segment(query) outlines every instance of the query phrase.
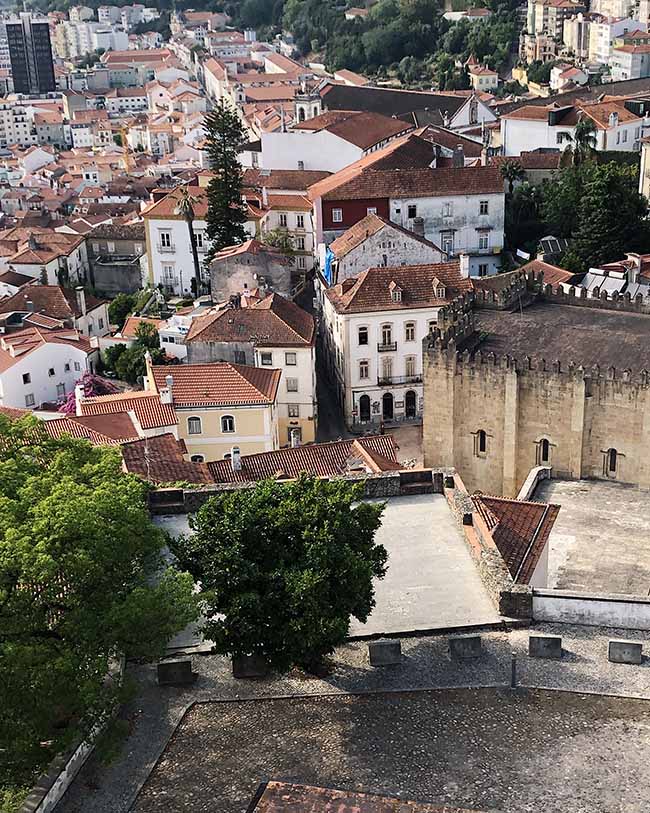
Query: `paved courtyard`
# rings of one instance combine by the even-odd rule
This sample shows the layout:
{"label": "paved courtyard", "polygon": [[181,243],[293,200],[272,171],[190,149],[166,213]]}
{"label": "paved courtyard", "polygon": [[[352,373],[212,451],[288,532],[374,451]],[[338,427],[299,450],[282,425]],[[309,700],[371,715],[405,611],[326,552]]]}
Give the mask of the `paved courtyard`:
{"label": "paved courtyard", "polygon": [[647,494],[633,487],[614,482],[545,480],[535,490],[535,499],[559,504],[561,508],[550,537],[549,562],[549,587],[565,590],[606,593],[616,593],[646,596],[650,594],[650,502]]}
{"label": "paved courtyard", "polygon": [[532,690],[514,693],[504,689],[469,689],[292,699],[196,705],[188,711],[132,808],[138,813],[202,812],[243,813],[259,783],[269,778],[380,793],[506,813],[541,811],[548,813],[641,813],[650,809],[650,786],[644,779],[650,759],[650,707],[645,701],[602,698]]}

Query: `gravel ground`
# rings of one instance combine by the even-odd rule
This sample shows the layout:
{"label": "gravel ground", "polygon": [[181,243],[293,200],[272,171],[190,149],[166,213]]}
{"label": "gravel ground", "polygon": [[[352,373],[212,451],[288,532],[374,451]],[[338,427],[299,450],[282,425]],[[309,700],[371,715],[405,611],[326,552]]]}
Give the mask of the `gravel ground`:
{"label": "gravel ground", "polygon": [[[607,660],[607,642],[609,638],[627,638],[650,641],[650,633],[585,627],[540,625],[533,631],[563,635],[565,654],[561,662],[533,660],[527,657],[528,631],[490,632],[483,635],[484,652],[481,658],[472,662],[452,662],[447,654],[447,636],[403,639],[404,660],[400,666],[374,669],[368,665],[366,643],[351,643],[336,651],[332,675],[322,680],[296,675],[252,681],[234,681],[228,661],[220,656],[194,657],[194,669],[200,673],[197,683],[190,689],[160,688],[155,684],[155,666],[129,667],[130,674],[138,681],[139,694],[124,710],[123,715],[130,723],[131,731],[120,757],[109,766],[101,766],[93,757],[89,760],[58,807],[59,813],[126,813],[189,705],[195,701],[236,700],[258,697],[441,688],[445,687],[510,685],[511,652],[517,653],[518,674],[521,685],[601,693],[617,693],[650,699],[650,663],[647,659],[642,666],[609,664]],[[599,813],[609,813],[620,808],[601,808]]]}

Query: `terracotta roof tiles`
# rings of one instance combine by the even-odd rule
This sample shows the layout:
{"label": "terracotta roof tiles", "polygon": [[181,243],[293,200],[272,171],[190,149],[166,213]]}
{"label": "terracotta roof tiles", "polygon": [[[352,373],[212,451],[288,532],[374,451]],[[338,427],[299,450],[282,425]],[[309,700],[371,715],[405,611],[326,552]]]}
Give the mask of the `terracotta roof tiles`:
{"label": "terracotta roof tiles", "polygon": [[274,404],[281,374],[280,370],[219,362],[208,364],[186,364],[173,367],[165,366],[156,366],[152,367],[155,383],[158,391],[166,386],[166,377],[171,375],[173,379],[172,394],[174,407],[184,407],[208,405],[230,406],[243,405],[269,405]]}
{"label": "terracotta roof tiles", "polygon": [[186,482],[205,484],[213,482],[206,464],[189,462],[182,457],[186,451],[185,442],[177,440],[171,432],[153,437],[133,440],[122,444],[122,454],[124,467],[127,472],[135,474],[150,482],[163,483]]}
{"label": "terracotta roof tiles", "polygon": [[332,242],[329,247],[335,256],[340,259],[359,246],[367,239],[381,231],[386,226],[404,234],[410,238],[429,246],[434,250],[441,251],[435,244],[416,234],[376,214],[368,214]]}
{"label": "terracotta roof tiles", "polygon": [[412,130],[414,126],[399,119],[368,111],[328,111],[319,115],[293,126],[293,130],[326,131],[364,150],[369,149],[382,142]]}
{"label": "terracotta roof tiles", "polygon": [[158,394],[150,391],[132,391],[123,393],[87,398],[81,401],[80,409],[83,416],[103,415],[120,412],[134,412],[138,421],[143,429],[150,429],[175,426],[178,422],[172,405],[162,403]]}

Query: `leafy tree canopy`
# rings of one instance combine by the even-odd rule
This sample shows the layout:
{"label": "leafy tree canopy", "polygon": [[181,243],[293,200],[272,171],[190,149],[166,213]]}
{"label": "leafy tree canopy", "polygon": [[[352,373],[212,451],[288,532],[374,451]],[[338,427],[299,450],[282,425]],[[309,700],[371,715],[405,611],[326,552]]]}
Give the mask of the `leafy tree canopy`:
{"label": "leafy tree canopy", "polygon": [[[13,422],[0,415],[0,673],[0,785],[28,784],[36,771],[79,732],[86,732],[108,711],[118,689],[104,684],[109,664],[118,655],[151,659],[161,655],[169,638],[197,616],[191,576],[166,567],[160,555],[166,538],[150,521],[146,504],[146,485],[135,476],[123,474],[118,449],[92,447],[87,441],[66,437],[52,440],[32,417]],[[150,577],[158,572],[160,578],[155,584]]]}
{"label": "leafy tree canopy", "polygon": [[226,493],[208,501],[189,522],[194,535],[178,538],[172,546],[182,567],[188,569],[201,585],[209,608],[203,634],[216,644],[217,651],[235,656],[256,654],[264,656],[272,667],[284,671],[295,665],[314,665],[346,639],[351,616],[365,622],[375,604],[373,579],[385,576],[387,551],[373,540],[380,523],[383,505],[359,502],[359,488],[342,481],[326,481],[304,475],[292,483],[262,482],[253,489]]}
{"label": "leafy tree canopy", "polygon": [[124,323],[128,315],[132,313],[135,308],[138,296],[134,294],[119,293],[110,303],[108,309],[109,317],[111,324],[118,325],[120,328]]}

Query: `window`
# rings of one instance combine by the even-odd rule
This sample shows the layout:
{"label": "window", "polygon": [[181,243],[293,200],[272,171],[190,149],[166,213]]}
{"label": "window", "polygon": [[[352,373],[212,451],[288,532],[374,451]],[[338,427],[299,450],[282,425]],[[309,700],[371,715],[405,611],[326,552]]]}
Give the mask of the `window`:
{"label": "window", "polygon": [[48,372],[48,376],[52,378],[55,374],[55,372],[54,368],[49,368]]}
{"label": "window", "polygon": [[442,210],[443,217],[449,217],[453,216],[453,204],[450,202],[448,202],[443,204],[443,212]]}
{"label": "window", "polygon": [[298,229],[303,229],[304,227],[304,215],[299,213],[296,217],[296,225]]}
{"label": "window", "polygon": [[618,462],[619,454],[615,448],[611,448],[606,452],[605,459],[605,475],[609,477],[615,477],[617,473]]}
{"label": "window", "polygon": [[300,409],[298,404],[288,404],[288,418],[299,418],[300,414]]}
{"label": "window", "polygon": [[35,406],[35,398],[33,394],[27,394],[25,397],[25,403],[26,407],[31,407]]}
{"label": "window", "polygon": [[74,362],[74,369],[77,373],[78,372],[81,370],[81,366],[79,362]]}
{"label": "window", "polygon": [[109,241],[107,244],[107,250],[109,254],[114,254],[115,252],[115,243]]}
{"label": "window", "polygon": [[100,330],[104,328],[104,322],[103,318],[99,318],[98,321],[98,326]]}
{"label": "window", "polygon": [[407,211],[407,213],[408,219],[412,219],[416,217],[417,217],[417,206],[415,205],[409,205]]}
{"label": "window", "polygon": [[624,143],[627,142],[628,135],[628,131],[626,130],[623,131],[623,136],[622,140]]}
{"label": "window", "polygon": [[59,385],[58,383],[56,388],[57,394],[57,399],[61,399],[65,397],[66,392],[66,388],[64,383],[60,383]]}
{"label": "window", "polygon": [[405,325],[405,341],[415,341],[415,322],[407,322]]}
{"label": "window", "polygon": [[288,220],[287,219],[287,214],[285,213],[280,213],[279,216],[279,223],[280,227],[285,228],[287,227]]}
{"label": "window", "polygon": [[453,255],[454,251],[454,232],[441,232],[441,247],[443,252],[449,255]]}
{"label": "window", "polygon": [[369,360],[359,360],[359,379],[369,379]]}
{"label": "window", "polygon": [[398,303],[402,301],[402,290],[398,287],[394,287],[391,291],[391,301]]}
{"label": "window", "polygon": [[417,368],[417,358],[414,356],[408,356],[405,360],[405,373],[407,377],[415,377],[417,374],[416,370]]}
{"label": "window", "polygon": [[358,345],[368,345],[368,327],[359,327],[358,332]]}
{"label": "window", "polygon": [[64,372],[70,372],[70,364],[68,363],[67,362],[64,366]]}
{"label": "window", "polygon": [[273,361],[271,352],[261,352],[260,355],[260,361],[262,366],[272,366]]}
{"label": "window", "polygon": [[332,209],[332,221],[335,223],[343,223],[343,216],[342,209],[338,208]]}
{"label": "window", "polygon": [[235,433],[235,420],[233,416],[227,415],[221,417],[221,429],[222,433]]}
{"label": "window", "polygon": [[621,132],[619,131],[621,130],[617,131],[617,135],[616,142],[618,144],[620,144],[621,136]]}
{"label": "window", "polygon": [[244,365],[246,362],[246,356],[245,351],[239,350],[234,350],[234,361],[236,364],[240,364]]}
{"label": "window", "polygon": [[489,247],[489,232],[478,232],[478,246],[479,250],[487,250]]}
{"label": "window", "polygon": [[489,212],[489,201],[485,200],[481,200],[479,204],[479,214],[482,215],[487,215]]}
{"label": "window", "polygon": [[172,249],[171,232],[167,231],[159,231],[160,239],[160,247],[164,249]]}
{"label": "window", "polygon": [[377,207],[367,207],[367,215],[376,215],[377,213]]}
{"label": "window", "polygon": [[544,438],[539,441],[538,448],[538,465],[546,465],[550,463],[551,446],[549,440]]}
{"label": "window", "polygon": [[24,385],[25,384],[26,385],[31,383],[31,375],[30,373],[26,373],[22,375],[22,380]]}
{"label": "window", "polygon": [[478,267],[478,276],[480,277],[484,277],[488,275],[488,264],[479,264]]}
{"label": "window", "polygon": [[197,454],[199,455],[192,455],[190,458],[191,462],[196,463],[203,463],[205,459],[203,455]]}
{"label": "window", "polygon": [[382,325],[381,329],[382,345],[388,345],[392,344],[392,325],[386,324],[387,325]]}
{"label": "window", "polygon": [[285,364],[288,366],[297,366],[297,354],[294,352],[286,352],[285,355]]}
{"label": "window", "polygon": [[298,378],[286,378],[286,386],[287,392],[298,392]]}
{"label": "window", "polygon": [[295,240],[296,250],[303,251],[305,248],[305,238],[300,236],[295,238]]}
{"label": "window", "polygon": [[388,356],[384,356],[382,360],[382,379],[390,381],[392,377],[393,371],[393,362],[392,357]]}
{"label": "window", "polygon": [[163,279],[164,283],[169,285],[173,284],[174,278],[174,266],[170,264],[162,264]]}
{"label": "window", "polygon": [[299,256],[297,259],[297,267],[300,269],[305,269],[306,267],[306,260],[304,256]]}
{"label": "window", "polygon": [[197,417],[189,417],[187,420],[188,434],[202,434],[202,423],[201,418]]}
{"label": "window", "polygon": [[486,456],[487,452],[487,433],[483,430],[479,430],[474,437],[474,452],[475,456]]}

